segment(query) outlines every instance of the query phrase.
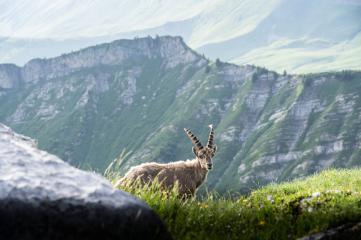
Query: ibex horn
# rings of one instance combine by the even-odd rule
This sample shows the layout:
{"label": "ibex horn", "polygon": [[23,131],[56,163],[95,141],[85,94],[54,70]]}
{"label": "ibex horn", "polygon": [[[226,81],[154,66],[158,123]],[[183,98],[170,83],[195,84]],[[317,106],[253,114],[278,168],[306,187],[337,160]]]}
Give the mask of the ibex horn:
{"label": "ibex horn", "polygon": [[214,135],[214,131],[212,123],[210,126],[209,124],[210,130],[210,132],[207,145],[209,148],[213,148]]}
{"label": "ibex horn", "polygon": [[190,138],[192,142],[198,150],[204,149],[203,148],[203,147],[201,143],[195,135],[188,129],[184,128],[184,130],[189,138]]}

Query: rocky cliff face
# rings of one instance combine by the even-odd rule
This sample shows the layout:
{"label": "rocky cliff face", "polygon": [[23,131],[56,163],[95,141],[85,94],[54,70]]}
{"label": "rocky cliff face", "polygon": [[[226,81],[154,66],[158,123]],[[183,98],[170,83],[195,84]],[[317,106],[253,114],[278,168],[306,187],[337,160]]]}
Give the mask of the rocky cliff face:
{"label": "rocky cliff face", "polygon": [[8,88],[12,87],[9,80],[20,79],[24,82],[36,82],[42,79],[47,80],[67,75],[78,70],[86,68],[90,68],[103,65],[113,66],[121,64],[125,61],[137,61],[141,62],[145,59],[151,59],[156,57],[160,57],[166,61],[164,66],[171,68],[182,63],[195,61],[199,56],[193,52],[185,45],[180,37],[164,37],[154,39],[144,38],[133,40],[121,40],[115,41],[109,44],[102,44],[94,47],[86,48],[78,52],[63,55],[59,57],[48,59],[35,59],[31,60],[21,68],[8,64],[0,65],[0,77],[2,85]]}
{"label": "rocky cliff face", "polygon": [[7,90],[19,87],[19,84],[20,86],[22,80],[21,77],[21,73],[20,68],[15,65],[11,64],[0,64],[0,89],[5,90]]}
{"label": "rocky cliff face", "polygon": [[[32,60],[22,68],[18,68],[21,87],[14,91],[0,90],[0,119],[21,132],[38,139],[40,147],[58,155],[77,166],[102,170],[123,150],[129,153],[122,163],[123,172],[133,165],[148,161],[165,162],[192,157],[191,144],[183,132],[184,127],[189,128],[205,142],[208,132],[207,124],[213,123],[216,127],[216,140],[219,150],[215,158],[215,167],[208,177],[208,187],[222,191],[233,190],[245,190],[271,182],[304,176],[327,167],[350,167],[360,164],[361,80],[361,73],[349,71],[308,75],[281,75],[262,68],[247,65],[241,66],[220,62],[211,62],[189,49],[179,37],[161,37],[118,41],[93,47],[51,59]],[[0,69],[8,69],[3,64]]]}

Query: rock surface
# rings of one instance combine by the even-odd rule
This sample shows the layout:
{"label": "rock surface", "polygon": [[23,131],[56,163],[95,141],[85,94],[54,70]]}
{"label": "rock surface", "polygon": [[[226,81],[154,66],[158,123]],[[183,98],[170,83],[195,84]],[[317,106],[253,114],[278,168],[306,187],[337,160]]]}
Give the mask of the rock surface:
{"label": "rock surface", "polygon": [[70,166],[58,158],[36,148],[36,142],[29,138],[15,133],[9,128],[0,123],[0,236],[5,239],[144,239],[171,239],[164,225],[157,215],[143,202],[122,191],[113,189],[110,183],[102,177],[93,173],[85,172]]}
{"label": "rock surface", "polygon": [[47,59],[41,59],[37,58],[31,60],[22,67],[11,64],[0,64],[0,87],[7,88],[11,88],[15,87],[14,80],[26,83],[35,83],[41,80],[48,79],[52,79],[64,76],[77,71],[80,69],[96,67],[107,65],[114,66],[128,62],[139,63],[146,59],[150,59],[159,57],[166,60],[164,66],[166,68],[172,68],[179,64],[190,62],[202,61],[204,65],[205,60],[185,45],[181,37],[170,37],[167,36],[154,39],[148,38],[141,38],[133,40],[119,40],[108,43],[98,45],[94,47],[90,47],[68,54],[64,54],[58,57]]}
{"label": "rock surface", "polygon": [[18,87],[21,81],[21,75],[20,68],[13,64],[1,64],[0,67],[0,89],[12,89]]}
{"label": "rock surface", "polygon": [[361,224],[360,222],[358,223],[350,223],[342,225],[338,227],[327,230],[327,231],[314,234],[297,239],[299,240],[346,240],[344,239],[351,240],[356,240],[360,239],[361,231]]}

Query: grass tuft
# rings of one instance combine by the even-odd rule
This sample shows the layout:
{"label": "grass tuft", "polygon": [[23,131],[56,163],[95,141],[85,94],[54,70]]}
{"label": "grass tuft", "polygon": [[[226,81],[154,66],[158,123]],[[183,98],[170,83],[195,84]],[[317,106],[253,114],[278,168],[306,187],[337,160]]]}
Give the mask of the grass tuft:
{"label": "grass tuft", "polygon": [[169,192],[162,190],[159,183],[155,182],[147,186],[143,186],[139,184],[122,186],[121,188],[143,200],[161,216],[175,239],[293,239],[321,231],[346,223],[358,222],[361,216],[361,169],[354,169],[350,170],[327,170],[302,180],[298,180],[279,184],[271,184],[253,192],[248,196],[240,196],[236,198],[220,196],[216,193],[210,193],[197,199],[195,198],[183,200],[178,197],[176,187]]}

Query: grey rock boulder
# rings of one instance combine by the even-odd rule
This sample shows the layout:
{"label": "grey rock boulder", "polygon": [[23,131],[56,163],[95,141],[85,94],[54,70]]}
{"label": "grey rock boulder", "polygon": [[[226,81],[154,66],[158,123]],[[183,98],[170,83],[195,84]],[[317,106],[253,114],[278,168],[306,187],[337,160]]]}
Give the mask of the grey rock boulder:
{"label": "grey rock boulder", "polygon": [[94,173],[85,172],[75,168],[64,162],[55,156],[36,148],[36,142],[29,138],[15,133],[9,128],[4,125],[0,124],[0,235],[2,239],[172,239],[159,217],[143,202],[122,191],[114,189],[106,179]]}
{"label": "grey rock boulder", "polygon": [[347,223],[327,230],[323,232],[316,233],[311,235],[300,238],[297,240],[350,240],[357,240],[361,239],[361,222],[350,222],[352,223]]}

